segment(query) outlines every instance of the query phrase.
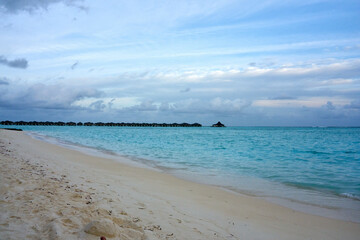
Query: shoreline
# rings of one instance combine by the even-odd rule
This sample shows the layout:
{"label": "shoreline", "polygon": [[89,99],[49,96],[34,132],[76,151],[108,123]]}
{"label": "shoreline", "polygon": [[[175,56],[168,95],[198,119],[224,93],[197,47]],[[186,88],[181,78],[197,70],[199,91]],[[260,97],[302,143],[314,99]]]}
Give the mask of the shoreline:
{"label": "shoreline", "polygon": [[[184,180],[215,187],[237,194],[243,195],[249,197],[254,197],[294,210],[323,217],[326,217],[335,219],[360,223],[360,215],[359,199],[357,199],[329,193],[320,192],[316,190],[288,186],[282,183],[268,181],[260,178],[250,177],[238,177],[237,182],[246,182],[246,187],[243,183],[241,188],[237,188],[230,184],[224,184],[227,182],[222,179],[213,179],[206,174],[202,175],[200,172],[196,172],[195,175],[183,169],[165,167],[157,164],[156,161],[124,155],[113,151],[84,145],[29,131],[24,131],[25,134],[30,136],[35,139],[69,149],[81,152],[87,155],[109,159],[122,164],[148,169],[159,172],[165,173]],[[303,194],[310,194],[312,199],[298,199]],[[298,197],[289,197],[285,195],[281,195],[282,192],[291,192],[290,196],[298,195]],[[340,200],[343,202],[341,206],[335,206]],[[332,206],[328,205],[333,201],[337,201]],[[324,201],[328,204],[324,206]],[[272,189],[266,191],[263,189]],[[344,208],[347,207],[352,206],[352,208]],[[354,210],[356,207],[356,214]]]}
{"label": "shoreline", "polygon": [[[312,215],[300,212],[271,203],[261,199],[232,193],[219,188],[179,179],[169,174],[131,166],[110,159],[93,156],[34,139],[22,133],[0,130],[0,134],[4,147],[2,154],[11,160],[21,159],[33,165],[37,163],[48,168],[44,173],[51,172],[60,175],[66,175],[70,182],[89,189],[93,188],[94,195],[98,196],[107,195],[111,196],[112,202],[100,200],[98,201],[105,207],[111,206],[113,215],[120,214],[119,206],[127,211],[127,216],[134,220],[139,228],[137,233],[149,239],[300,239],[308,238],[319,239],[356,239],[360,233],[360,224]],[[84,226],[93,219],[89,218],[83,221],[77,220],[81,223],[72,234],[64,224],[57,223],[56,227],[62,229],[64,236],[76,239],[80,236],[88,236],[84,231]],[[82,204],[87,207],[85,196],[81,196]],[[56,214],[47,209],[44,214]],[[0,232],[7,228],[1,225]],[[55,201],[52,205],[57,206],[59,202]],[[11,192],[13,188],[8,187],[7,191]],[[15,201],[23,201],[23,199],[12,199]],[[5,168],[1,176],[6,175]],[[36,199],[41,196],[31,196]],[[11,175],[5,179],[12,179]],[[16,226],[16,221],[11,223]],[[5,204],[14,204],[10,202]]]}

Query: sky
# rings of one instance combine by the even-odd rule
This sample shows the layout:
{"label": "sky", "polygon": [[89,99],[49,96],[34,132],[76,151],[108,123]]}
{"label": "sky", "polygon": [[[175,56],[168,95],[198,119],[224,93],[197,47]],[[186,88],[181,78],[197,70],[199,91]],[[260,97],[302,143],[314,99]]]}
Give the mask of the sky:
{"label": "sky", "polygon": [[179,123],[186,122],[210,125],[219,121],[229,126],[360,126],[360,1],[344,0],[340,1],[306,0],[299,1],[275,0],[250,1],[236,0],[173,0],[130,0],[0,0],[0,120],[135,122]]}

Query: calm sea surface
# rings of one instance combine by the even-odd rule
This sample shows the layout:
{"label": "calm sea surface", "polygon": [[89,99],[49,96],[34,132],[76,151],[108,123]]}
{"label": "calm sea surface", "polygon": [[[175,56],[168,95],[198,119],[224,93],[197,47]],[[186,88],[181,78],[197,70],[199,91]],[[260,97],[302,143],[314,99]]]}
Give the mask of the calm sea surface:
{"label": "calm sea surface", "polygon": [[360,222],[360,128],[304,128],[282,127],[238,127],[216,128],[205,127],[197,128],[165,128],[133,127],[37,126],[21,126],[22,129],[32,132],[34,137],[45,136],[64,144],[91,147],[103,152],[109,152],[128,157],[134,161],[169,172],[175,175],[196,181],[221,186],[242,193],[260,197],[302,210],[307,209],[311,212]]}

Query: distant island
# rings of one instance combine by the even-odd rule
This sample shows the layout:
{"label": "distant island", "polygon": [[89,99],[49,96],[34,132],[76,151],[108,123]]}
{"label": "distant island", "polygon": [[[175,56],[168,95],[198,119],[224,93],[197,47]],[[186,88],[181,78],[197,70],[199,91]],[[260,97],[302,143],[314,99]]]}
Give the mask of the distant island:
{"label": "distant island", "polygon": [[212,127],[224,127],[226,126],[219,121],[218,123],[212,125]]}
{"label": "distant island", "polygon": [[115,126],[122,127],[202,127],[202,125],[198,123],[188,124],[190,123],[134,123],[128,123],[120,122],[122,123],[106,122],[108,123],[98,122],[95,123],[91,122],[83,122],[85,123],[79,122],[65,122],[57,121],[59,122],[43,121],[15,121],[15,122],[6,120],[8,121],[1,121],[0,124],[3,125],[20,125],[41,126],[104,126],[117,127]]}

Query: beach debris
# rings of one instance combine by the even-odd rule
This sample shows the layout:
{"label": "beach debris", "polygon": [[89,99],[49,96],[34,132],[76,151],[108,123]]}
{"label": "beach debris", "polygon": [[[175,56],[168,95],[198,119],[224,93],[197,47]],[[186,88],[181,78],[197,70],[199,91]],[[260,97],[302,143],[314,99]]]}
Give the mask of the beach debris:
{"label": "beach debris", "polygon": [[138,209],[142,210],[146,209],[146,205],[140,202],[138,202],[137,205],[139,205]]}
{"label": "beach debris", "polygon": [[112,238],[118,235],[118,226],[114,224],[111,220],[107,219],[102,219],[100,220],[96,220],[91,222],[85,226],[84,231],[85,232],[92,235],[98,236],[102,236]]}
{"label": "beach debris", "polygon": [[154,230],[153,226],[146,226],[145,225],[144,230],[153,231],[154,231]]}
{"label": "beach debris", "polygon": [[152,225],[150,226],[146,226],[145,225],[144,230],[154,231],[156,229],[157,230],[161,230],[163,229],[159,226],[161,225]]}
{"label": "beach debris", "polygon": [[120,213],[122,215],[127,216],[128,215],[127,212],[126,212],[122,210]]}
{"label": "beach debris", "polygon": [[102,237],[101,235],[100,240],[106,240],[106,239],[103,235]]}
{"label": "beach debris", "polygon": [[131,220],[134,222],[135,222],[135,223],[140,221],[141,220],[137,217],[135,217]]}

